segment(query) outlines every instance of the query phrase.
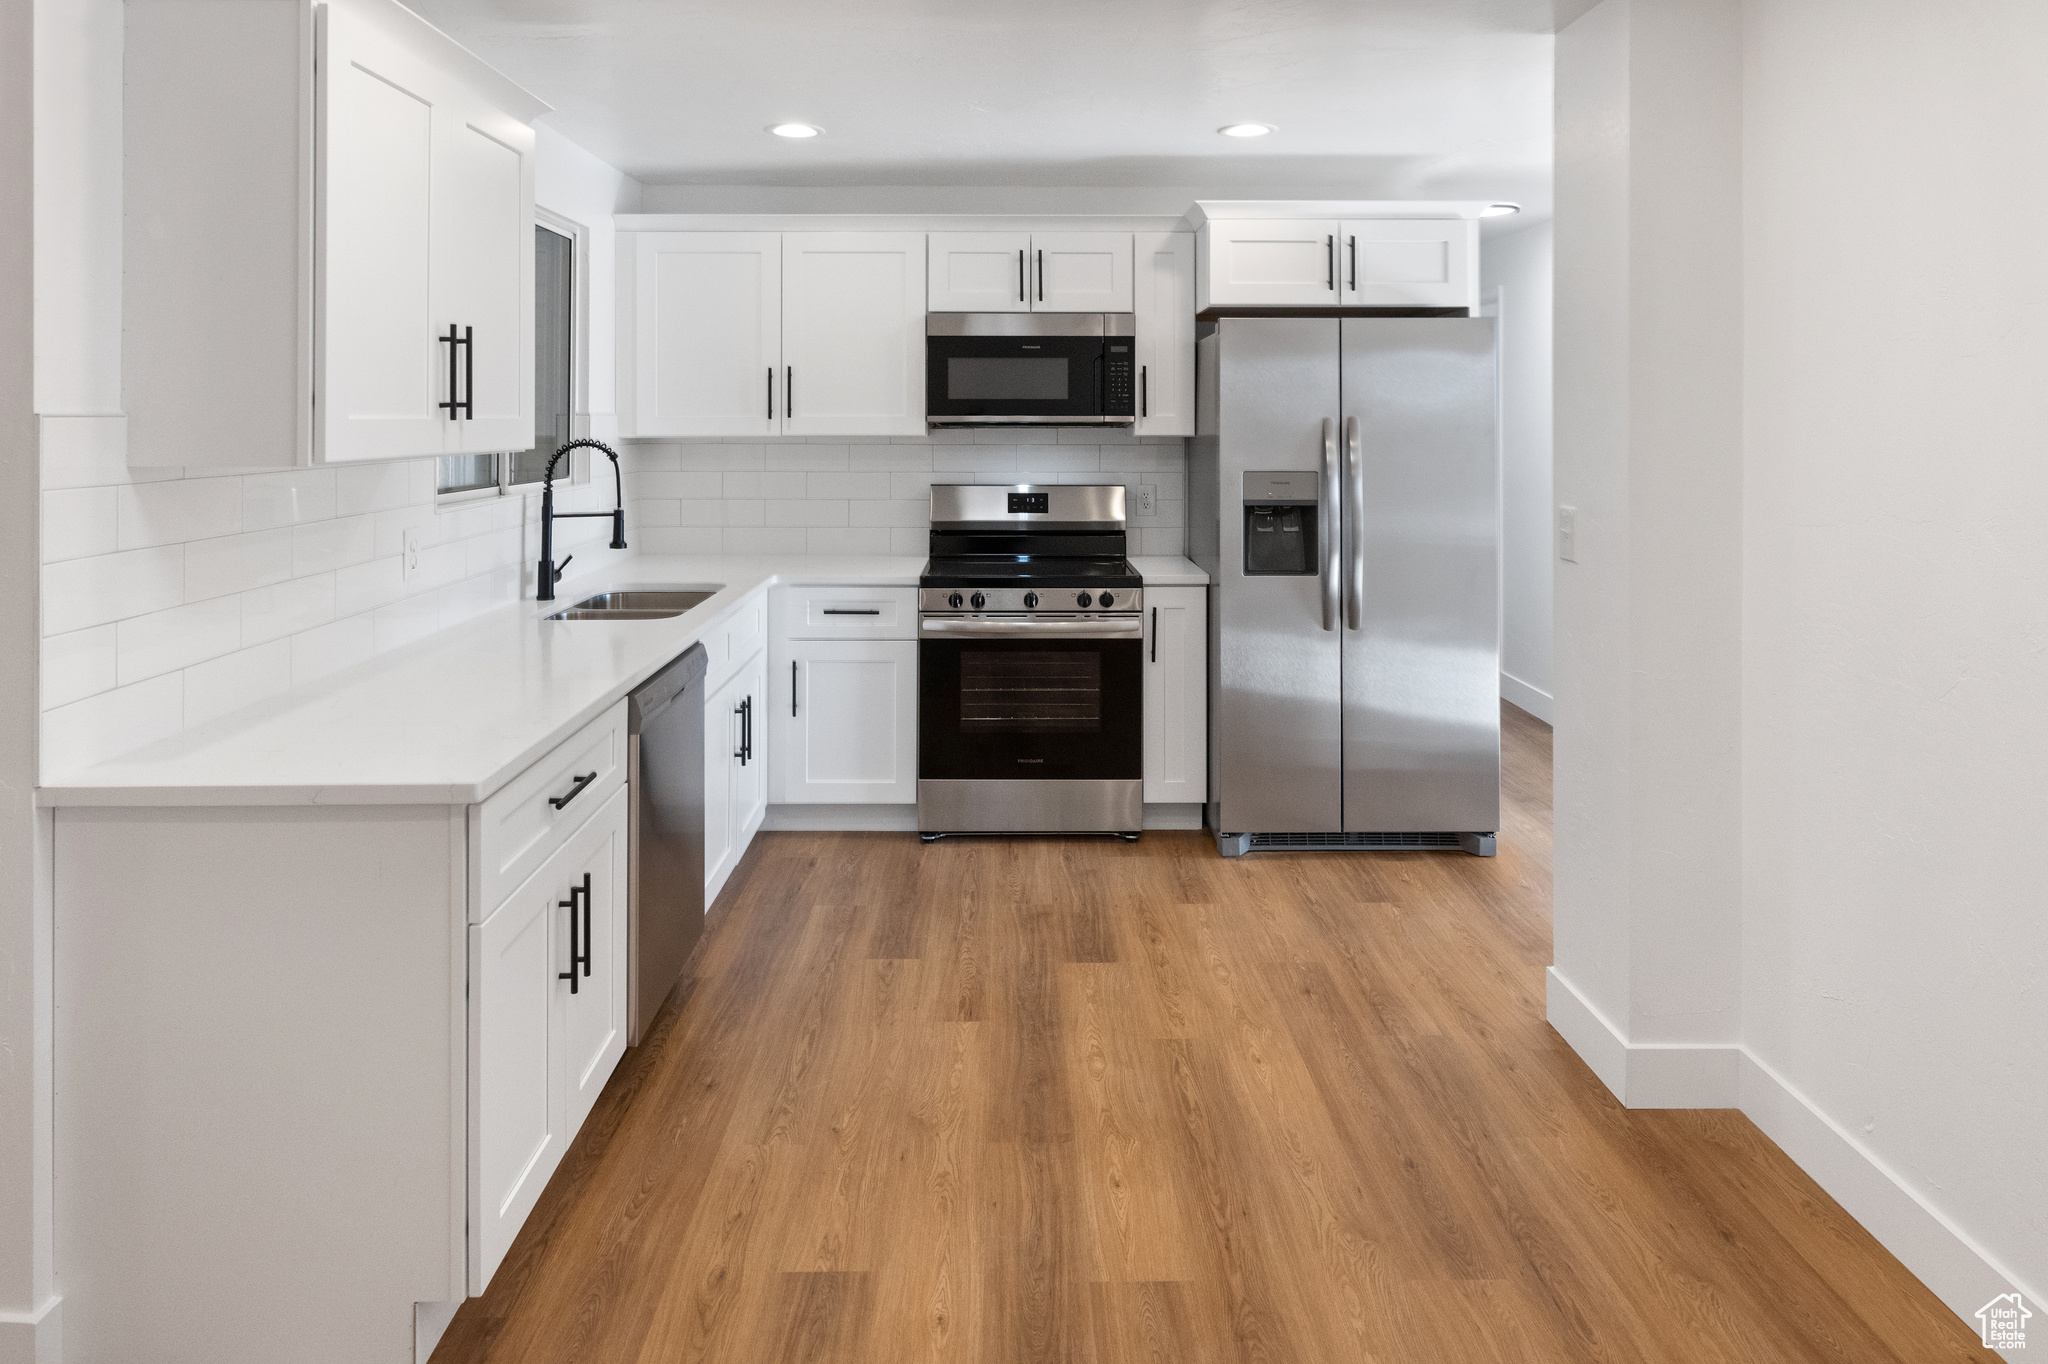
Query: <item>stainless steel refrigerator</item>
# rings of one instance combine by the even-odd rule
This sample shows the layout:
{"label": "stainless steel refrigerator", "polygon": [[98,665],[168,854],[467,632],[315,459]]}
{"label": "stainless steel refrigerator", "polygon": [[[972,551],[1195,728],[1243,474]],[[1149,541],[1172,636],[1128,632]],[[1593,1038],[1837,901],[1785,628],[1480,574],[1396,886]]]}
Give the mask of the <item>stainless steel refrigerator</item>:
{"label": "stainless steel refrigerator", "polygon": [[1491,856],[1499,823],[1499,475],[1493,321],[1466,317],[1238,317],[1203,324],[1198,342],[1197,429],[1189,460],[1189,554],[1209,573],[1210,827],[1226,857],[1261,848],[1448,848]]}

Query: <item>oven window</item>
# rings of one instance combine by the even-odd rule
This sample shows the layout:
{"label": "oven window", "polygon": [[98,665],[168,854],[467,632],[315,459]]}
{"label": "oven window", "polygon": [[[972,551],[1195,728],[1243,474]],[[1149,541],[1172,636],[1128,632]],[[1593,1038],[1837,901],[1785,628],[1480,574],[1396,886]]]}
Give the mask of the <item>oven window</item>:
{"label": "oven window", "polygon": [[1069,393],[1069,361],[1064,357],[951,356],[947,358],[947,398],[954,401],[1065,400]]}
{"label": "oven window", "polygon": [[1101,728],[1101,656],[1098,652],[1050,651],[1018,652],[963,651],[960,662],[961,676],[960,727],[964,733],[1098,733]]}

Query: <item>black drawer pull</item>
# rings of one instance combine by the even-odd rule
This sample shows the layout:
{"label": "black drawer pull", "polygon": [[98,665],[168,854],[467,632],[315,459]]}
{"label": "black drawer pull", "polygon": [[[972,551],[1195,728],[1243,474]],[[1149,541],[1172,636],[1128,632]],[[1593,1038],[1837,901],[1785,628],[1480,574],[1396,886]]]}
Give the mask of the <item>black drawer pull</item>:
{"label": "black drawer pull", "polygon": [[[559,973],[557,978],[569,980],[572,995],[579,992],[579,965],[581,977],[587,978],[591,973],[591,906],[592,896],[591,873],[585,872],[581,886],[571,886],[568,900],[558,902],[558,906],[568,909],[570,941],[569,970]],[[578,918],[579,898],[581,902],[582,916],[580,927]]]}
{"label": "black drawer pull", "polygon": [[600,774],[594,771],[576,778],[574,784],[568,793],[559,797],[550,797],[548,803],[559,811],[577,797]]}
{"label": "black drawer pull", "polygon": [[875,608],[855,609],[824,608],[822,614],[829,616],[878,616],[881,612]]}

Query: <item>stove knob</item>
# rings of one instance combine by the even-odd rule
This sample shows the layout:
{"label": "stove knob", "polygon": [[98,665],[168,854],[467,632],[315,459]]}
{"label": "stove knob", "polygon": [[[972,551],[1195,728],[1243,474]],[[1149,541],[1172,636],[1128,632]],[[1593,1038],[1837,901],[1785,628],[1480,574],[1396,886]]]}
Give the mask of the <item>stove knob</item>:
{"label": "stove knob", "polygon": [[947,599],[949,606],[956,609],[962,606],[963,602],[963,596],[959,593],[954,591]]}
{"label": "stove knob", "polygon": [[1111,593],[1106,592],[1099,594],[1098,601],[1099,606],[1103,608],[1110,608],[1113,604],[1113,599]]}
{"label": "stove knob", "polygon": [[986,604],[986,598],[981,592],[975,592],[970,601],[970,605],[976,610],[982,609]]}
{"label": "stove knob", "polygon": [[1027,592],[1023,600],[1024,604],[1027,609],[1036,608],[1039,604],[1039,596],[1034,592]]}
{"label": "stove knob", "polygon": [[1083,608],[1089,607],[1092,603],[1092,599],[1089,593],[1083,592],[1077,595],[1077,605]]}

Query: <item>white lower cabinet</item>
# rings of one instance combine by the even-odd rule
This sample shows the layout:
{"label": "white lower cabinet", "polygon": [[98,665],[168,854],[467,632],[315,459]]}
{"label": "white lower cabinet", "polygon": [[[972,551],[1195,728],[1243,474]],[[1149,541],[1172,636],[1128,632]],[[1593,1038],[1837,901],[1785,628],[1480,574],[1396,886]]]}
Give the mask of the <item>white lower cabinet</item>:
{"label": "white lower cabinet", "polygon": [[472,1293],[489,1281],[625,1049],[627,981],[625,906],[627,793],[621,789],[496,909],[470,932],[470,1276]]}
{"label": "white lower cabinet", "polygon": [[713,903],[765,818],[767,798],[766,687],[766,655],[759,653],[745,663],[705,701],[705,862],[707,908]]}
{"label": "white lower cabinet", "polygon": [[1203,802],[1206,798],[1206,680],[1207,588],[1195,587],[1149,587],[1145,589],[1144,746],[1144,799],[1147,804]]}
{"label": "white lower cabinet", "polygon": [[775,718],[778,771],[777,800],[791,803],[914,803],[917,798],[917,644],[912,640],[797,640],[784,641],[775,681],[779,694]]}

